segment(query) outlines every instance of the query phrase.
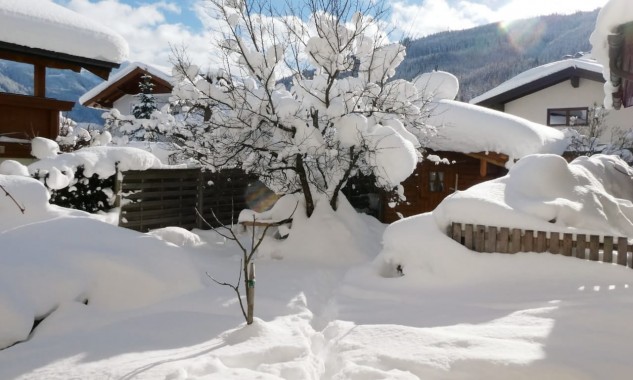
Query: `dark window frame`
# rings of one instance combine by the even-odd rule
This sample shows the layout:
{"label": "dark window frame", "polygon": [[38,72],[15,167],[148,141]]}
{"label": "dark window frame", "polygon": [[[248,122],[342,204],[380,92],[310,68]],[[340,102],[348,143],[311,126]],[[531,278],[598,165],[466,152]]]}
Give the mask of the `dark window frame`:
{"label": "dark window frame", "polygon": [[432,193],[439,193],[444,192],[446,187],[444,182],[445,178],[445,175],[443,171],[429,171],[428,184],[428,191]]}
{"label": "dark window frame", "polygon": [[[572,116],[571,113],[573,111],[584,111],[586,114],[586,118],[584,123],[575,123],[574,126],[584,126],[588,125],[589,111],[589,107],[570,107],[566,108],[547,108],[547,125],[555,127],[562,126],[572,126],[570,122]],[[565,124],[553,124],[551,121],[552,113],[554,112],[565,113]]]}

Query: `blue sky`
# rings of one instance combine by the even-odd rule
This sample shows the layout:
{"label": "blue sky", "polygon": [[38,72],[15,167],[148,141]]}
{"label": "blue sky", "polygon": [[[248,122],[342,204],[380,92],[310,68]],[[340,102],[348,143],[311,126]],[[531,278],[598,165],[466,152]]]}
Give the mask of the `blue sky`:
{"label": "blue sky", "polygon": [[[171,45],[186,46],[193,61],[202,63],[212,55],[209,30],[213,28],[214,20],[204,15],[204,0],[52,0],[58,3],[108,26],[123,36],[130,44],[130,59],[168,66]],[[498,21],[506,21],[546,14],[559,13],[567,14],[577,11],[586,11],[595,9],[605,4],[608,0],[389,0],[388,4],[390,8],[390,15],[386,21],[394,27],[396,36],[420,37],[442,31],[463,29]],[[285,0],[270,0],[275,5],[283,6]]]}

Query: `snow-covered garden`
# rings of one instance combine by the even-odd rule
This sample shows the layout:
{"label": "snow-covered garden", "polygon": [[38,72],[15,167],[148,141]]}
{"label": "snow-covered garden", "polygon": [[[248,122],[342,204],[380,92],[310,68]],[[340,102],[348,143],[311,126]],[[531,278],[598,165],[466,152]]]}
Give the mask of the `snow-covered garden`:
{"label": "snow-covered garden", "polygon": [[[27,177],[0,175],[0,184],[26,209],[23,214],[10,197],[1,196],[0,342],[5,349],[0,352],[0,378],[41,379],[95,378],[150,379],[210,379],[249,378],[320,379],[508,378],[579,379],[628,377],[630,369],[628,343],[633,337],[630,322],[633,274],[629,268],[548,254],[524,253],[513,255],[472,253],[447,237],[444,232],[447,221],[481,222],[504,221],[518,227],[573,231],[588,229],[605,233],[631,233],[630,180],[623,162],[604,156],[569,164],[552,154],[527,157],[504,178],[472,188],[446,200],[435,212],[402,220],[387,227],[354,211],[345,203],[334,213],[325,198],[318,201],[312,218],[294,218],[292,235],[285,241],[267,238],[257,258],[255,323],[245,326],[233,291],[214,283],[206,273],[223,282],[236,282],[240,273],[239,248],[211,231],[168,228],[144,234],[122,229],[105,222],[107,215],[93,215],[49,205],[43,184]],[[536,186],[534,179],[547,177],[547,186]],[[244,231],[240,236],[247,244],[251,235]],[[394,265],[403,267],[404,276],[399,276]],[[609,218],[616,210],[622,219]]]}
{"label": "snow-covered garden", "polygon": [[[60,141],[72,144],[80,136],[94,145],[61,155],[57,143],[38,137],[31,142],[36,161],[28,165],[11,160],[0,162],[0,379],[360,379],[629,379],[633,295],[633,269],[612,264],[547,253],[475,253],[447,236],[447,228],[454,222],[561,233],[633,237],[633,169],[617,156],[580,157],[570,163],[560,156],[566,138],[562,132],[455,101],[458,83],[450,74],[435,72],[416,81],[390,80],[404,56],[404,46],[388,42],[373,18],[342,9],[344,24],[328,13],[313,12],[309,24],[298,19],[268,20],[238,1],[217,2],[216,16],[225,18],[229,38],[221,42],[227,67],[211,72],[188,63],[184,55],[177,56],[172,108],[142,110],[144,119],[108,113],[108,127],[121,141],[131,137],[174,143],[183,160],[212,170],[239,167],[257,176],[280,196],[273,209],[260,213],[245,209],[237,220],[278,222],[292,217],[292,223],[267,228],[235,225],[213,230],[168,227],[142,233],[118,227],[119,208],[93,213],[59,207],[48,202],[53,191],[79,186],[78,170],[86,177],[110,178],[120,171],[168,167],[164,158],[130,146],[111,146],[111,132],[89,135],[78,129]],[[389,225],[356,211],[339,190],[356,174],[373,175],[375,187],[395,191],[393,202],[404,201],[402,183],[421,160],[421,147],[453,143],[465,152],[502,151],[508,155],[507,175],[452,194],[432,212],[405,218]],[[245,324],[243,302],[235,293],[245,285],[254,292],[254,322]],[[287,88],[277,82],[288,72],[288,53],[295,64],[308,62],[312,71],[297,67]],[[114,189],[97,188],[111,207]],[[256,271],[243,262],[253,246]],[[271,32],[271,26],[291,33],[283,39]],[[433,165],[443,160],[436,156],[424,164]],[[463,126],[475,125],[469,134]]]}

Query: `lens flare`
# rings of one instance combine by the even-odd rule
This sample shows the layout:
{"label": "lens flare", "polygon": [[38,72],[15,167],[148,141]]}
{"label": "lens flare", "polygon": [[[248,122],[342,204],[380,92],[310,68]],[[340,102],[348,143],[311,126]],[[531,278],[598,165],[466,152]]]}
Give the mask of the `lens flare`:
{"label": "lens flare", "polygon": [[275,203],[279,197],[271,190],[267,187],[260,181],[257,181],[250,184],[246,189],[245,196],[245,200],[248,207],[250,209],[257,212],[262,212],[267,210],[271,208]]}
{"label": "lens flare", "polygon": [[546,30],[546,25],[544,22],[537,19],[529,19],[527,20],[518,20],[499,23],[499,28],[505,36],[515,51],[522,53],[529,50],[540,43]]}

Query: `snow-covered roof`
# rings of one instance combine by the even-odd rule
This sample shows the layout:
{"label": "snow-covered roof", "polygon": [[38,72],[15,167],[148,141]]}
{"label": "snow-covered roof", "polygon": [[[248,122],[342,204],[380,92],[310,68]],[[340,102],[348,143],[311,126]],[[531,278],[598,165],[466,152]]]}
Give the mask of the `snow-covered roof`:
{"label": "snow-covered roof", "polygon": [[496,87],[470,100],[471,104],[479,104],[492,98],[514,90],[554,74],[562,72],[569,69],[578,69],[597,74],[602,74],[603,68],[601,64],[592,59],[586,58],[572,58],[550,63],[530,69],[510,79]]}
{"label": "snow-covered roof", "polygon": [[103,25],[98,24],[73,11],[51,1],[33,0],[0,0],[0,41],[11,44],[79,57],[119,64],[128,57],[128,44],[122,37]]}
{"label": "snow-covered roof", "polygon": [[431,115],[427,120],[427,124],[437,127],[437,135],[431,138],[426,147],[434,150],[459,152],[464,153],[493,152],[509,155],[509,165],[515,160],[531,154],[542,153],[562,154],[568,146],[568,142],[563,132],[516,116],[484,107],[451,100],[445,99],[434,103]]}
{"label": "snow-covered roof", "polygon": [[160,79],[170,84],[172,80],[172,76],[168,74],[169,70],[168,68],[152,65],[140,62],[132,62],[114,74],[106,81],[99,84],[87,92],[79,98],[79,103],[83,105],[89,105],[87,103],[96,98],[105,91],[116,83],[120,81],[133,72],[138,69],[142,70],[150,74],[152,77]]}
{"label": "snow-covered roof", "polygon": [[629,0],[610,0],[601,10],[597,17],[595,29],[590,37],[590,42],[592,46],[592,54],[599,63],[603,65],[603,75],[607,82],[605,85],[605,96],[604,105],[608,108],[612,108],[613,103],[611,94],[617,90],[611,83],[611,77],[609,61],[609,49],[608,36],[614,34],[616,28],[620,25],[633,21],[633,3]]}

